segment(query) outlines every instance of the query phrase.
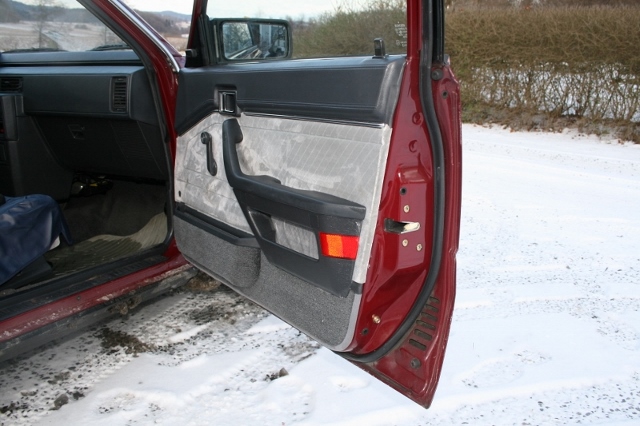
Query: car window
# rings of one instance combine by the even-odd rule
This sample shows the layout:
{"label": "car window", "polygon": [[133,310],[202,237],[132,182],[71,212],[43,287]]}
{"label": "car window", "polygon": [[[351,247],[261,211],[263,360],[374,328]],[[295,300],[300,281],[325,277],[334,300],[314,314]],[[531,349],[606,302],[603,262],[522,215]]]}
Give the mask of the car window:
{"label": "car window", "polygon": [[334,56],[374,55],[374,39],[381,38],[385,41],[386,54],[406,54],[406,2],[402,0],[369,0],[333,2],[321,2],[314,0],[283,0],[278,2],[275,9],[273,3],[254,0],[238,2],[229,2],[225,0],[208,0],[207,15],[212,19],[235,18],[259,18],[282,19],[289,21],[293,31],[293,58],[302,58]]}

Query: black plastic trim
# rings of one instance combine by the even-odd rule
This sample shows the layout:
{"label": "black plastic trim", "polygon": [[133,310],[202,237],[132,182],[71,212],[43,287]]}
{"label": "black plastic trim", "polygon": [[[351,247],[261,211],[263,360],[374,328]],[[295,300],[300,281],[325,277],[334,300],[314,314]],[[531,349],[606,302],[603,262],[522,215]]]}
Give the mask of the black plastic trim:
{"label": "black plastic trim", "polygon": [[355,294],[361,295],[363,291],[364,285],[360,283],[354,282],[352,282],[351,289],[351,291]]}
{"label": "black plastic trim", "polygon": [[[0,78],[18,77],[23,79],[22,89],[25,113],[32,115],[50,115],[125,119],[127,118],[141,122],[157,125],[158,121],[152,95],[152,91],[148,76],[142,66],[125,66],[121,65],[101,66],[53,66],[48,64],[41,66],[0,68]],[[128,84],[128,111],[114,111],[112,107],[112,81],[113,77],[126,79]]]}
{"label": "black plastic trim", "polygon": [[218,111],[218,106],[217,102],[213,99],[207,99],[199,105],[193,109],[190,116],[184,118],[180,123],[176,125],[176,133],[179,135],[183,135],[185,133],[199,122],[213,113]]}
{"label": "black plastic trim", "polygon": [[2,53],[0,56],[0,67],[28,66],[33,66],[37,67],[44,66],[93,66],[97,67],[106,65],[110,66],[117,65],[134,65],[141,66],[142,62],[135,52],[128,50],[120,51],[93,51],[71,52],[38,52]]}
{"label": "black plastic trim", "polygon": [[290,60],[256,63],[229,64],[180,70],[176,125],[179,134],[193,125],[195,116],[201,116],[203,105],[218,103],[215,97],[217,87],[228,86],[237,88],[237,104],[239,112],[301,117],[305,118],[344,121],[346,116],[352,122],[380,124],[390,124],[398,97],[405,60],[405,56],[395,56],[382,59],[366,57]]}
{"label": "black plastic trim", "polygon": [[258,248],[260,247],[253,235],[244,232],[240,230],[235,229],[224,223],[214,219],[196,210],[189,207],[183,203],[177,203],[174,217],[177,217],[192,225],[205,231],[232,244],[239,246]]}

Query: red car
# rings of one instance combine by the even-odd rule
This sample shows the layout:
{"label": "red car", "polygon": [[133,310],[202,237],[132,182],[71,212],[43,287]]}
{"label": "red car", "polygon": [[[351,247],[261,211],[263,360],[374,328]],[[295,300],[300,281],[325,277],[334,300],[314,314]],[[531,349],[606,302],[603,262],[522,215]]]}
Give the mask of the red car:
{"label": "red car", "polygon": [[[134,11],[119,0],[79,0],[78,4],[32,5],[15,2],[0,3],[0,84],[0,232],[0,352],[3,359],[118,312],[123,313],[142,302],[185,283],[199,268],[424,406],[431,405],[445,351],[453,309],[460,214],[461,156],[459,90],[444,50],[444,0],[422,0],[387,3],[403,14],[407,22],[392,21],[391,36],[367,39],[361,55],[340,56],[330,49],[300,54],[321,36],[308,33],[332,22],[328,15],[309,20],[227,18],[206,0],[195,0],[182,54],[160,35],[162,25],[174,25],[176,17]],[[340,17],[387,13],[374,9],[335,12]]]}

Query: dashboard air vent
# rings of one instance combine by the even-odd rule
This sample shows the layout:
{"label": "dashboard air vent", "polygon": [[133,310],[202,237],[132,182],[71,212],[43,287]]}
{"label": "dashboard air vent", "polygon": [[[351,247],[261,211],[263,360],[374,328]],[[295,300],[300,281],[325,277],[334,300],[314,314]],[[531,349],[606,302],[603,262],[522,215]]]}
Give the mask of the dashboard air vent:
{"label": "dashboard air vent", "polygon": [[0,92],[22,92],[22,84],[23,82],[21,77],[2,77],[0,80]]}
{"label": "dashboard air vent", "polygon": [[127,77],[113,77],[111,87],[111,108],[113,112],[117,112],[122,113],[128,111],[128,81]]}

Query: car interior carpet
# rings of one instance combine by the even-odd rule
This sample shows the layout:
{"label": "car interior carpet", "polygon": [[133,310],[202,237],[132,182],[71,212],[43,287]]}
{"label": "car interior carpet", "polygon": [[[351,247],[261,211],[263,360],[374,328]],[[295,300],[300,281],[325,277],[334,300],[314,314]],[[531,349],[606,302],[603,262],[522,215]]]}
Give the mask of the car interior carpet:
{"label": "car interior carpet", "polygon": [[127,236],[120,236],[107,234],[95,236],[76,244],[69,246],[61,246],[47,253],[45,258],[53,267],[54,276],[59,276],[87,269],[117,260],[160,244],[164,241],[167,235],[167,218],[164,213],[160,213],[155,216],[143,227],[139,231]]}
{"label": "car interior carpet", "polygon": [[167,187],[162,184],[152,184],[132,182],[114,179],[112,189],[103,194],[98,194],[86,197],[71,197],[64,207],[63,212],[70,229],[73,241],[78,243],[95,236],[107,234],[121,236],[128,236],[138,231],[154,216],[164,211],[167,197]]}

